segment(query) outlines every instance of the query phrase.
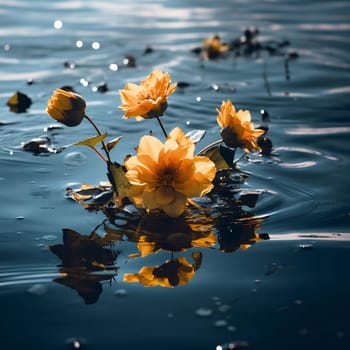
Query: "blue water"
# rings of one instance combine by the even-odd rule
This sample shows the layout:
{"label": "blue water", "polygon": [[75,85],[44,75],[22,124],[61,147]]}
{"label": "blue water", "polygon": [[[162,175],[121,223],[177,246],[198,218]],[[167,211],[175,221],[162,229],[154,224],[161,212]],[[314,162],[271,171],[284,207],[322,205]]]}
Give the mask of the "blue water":
{"label": "blue water", "polygon": [[[350,4],[345,1],[228,1],[111,1],[4,1],[0,5],[0,335],[1,349],[140,349],[226,349],[233,343],[237,348],[272,349],[349,349],[349,281],[347,265],[350,245],[349,204],[350,64],[349,60]],[[225,221],[216,220],[212,226],[217,243],[204,247],[188,243],[188,233],[180,237],[172,235],[178,226],[161,228],[165,238],[150,229],[147,238],[160,247],[160,251],[142,257],[130,258],[139,251],[133,224],[123,217],[111,223],[101,211],[91,212],[65,197],[66,186],[77,187],[84,183],[95,185],[107,179],[104,163],[87,147],[70,147],[60,153],[35,154],[23,150],[23,144],[39,137],[49,137],[52,147],[58,148],[94,135],[94,130],[85,122],[75,128],[49,128],[56,122],[45,113],[47,102],[56,87],[70,85],[87,100],[87,113],[111,139],[123,135],[122,139],[111,155],[119,163],[138,143],[139,137],[150,131],[161,139],[163,134],[154,120],[139,122],[122,119],[118,90],[128,82],[138,83],[156,68],[170,72],[173,81],[187,83],[168,98],[169,106],[162,120],[168,131],[177,126],[187,131],[204,128],[208,132],[198,148],[217,139],[216,110],[223,100],[231,99],[237,108],[250,109],[255,125],[261,124],[261,109],[266,110],[270,117],[268,135],[274,146],[270,156],[252,156],[239,167],[249,175],[237,185],[242,194],[255,193],[259,199],[254,207],[242,206],[242,212],[228,210]],[[47,247],[63,245],[64,229],[86,238],[93,232],[102,237],[112,230],[115,243],[102,252],[94,246],[91,252],[100,254],[111,263],[110,270],[97,274],[67,266],[67,260],[80,256],[81,251],[72,250],[64,262]],[[192,252],[202,253],[202,262],[189,283],[172,288],[145,287],[140,283],[125,283],[124,274],[135,274],[144,266],[161,266],[169,258],[185,257],[193,264]],[[286,41],[290,43],[273,56],[264,49],[244,57],[229,55],[217,60],[202,61],[193,51],[206,38],[217,34],[226,42],[242,36],[245,28],[259,28],[258,42],[274,45]],[[12,113],[5,103],[17,91],[26,94],[34,102],[25,113]],[[252,241],[254,232],[268,235],[270,240]],[[128,67],[123,60],[130,55],[136,59],[136,67]],[[109,90],[104,93],[97,91],[105,83]],[[206,234],[195,230],[192,239]],[[292,52],[296,58],[285,61]],[[148,46],[153,52],[143,54]],[[241,216],[249,218],[242,223]]]}

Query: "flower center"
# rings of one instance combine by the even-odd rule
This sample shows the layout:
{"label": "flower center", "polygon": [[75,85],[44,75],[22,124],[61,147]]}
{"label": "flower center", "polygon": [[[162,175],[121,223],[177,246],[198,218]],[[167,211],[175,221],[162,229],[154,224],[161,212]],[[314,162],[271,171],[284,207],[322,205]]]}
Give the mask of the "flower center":
{"label": "flower center", "polygon": [[172,184],[175,178],[176,173],[176,169],[171,167],[166,167],[166,168],[162,170],[158,176],[158,182],[160,186],[168,186]]}

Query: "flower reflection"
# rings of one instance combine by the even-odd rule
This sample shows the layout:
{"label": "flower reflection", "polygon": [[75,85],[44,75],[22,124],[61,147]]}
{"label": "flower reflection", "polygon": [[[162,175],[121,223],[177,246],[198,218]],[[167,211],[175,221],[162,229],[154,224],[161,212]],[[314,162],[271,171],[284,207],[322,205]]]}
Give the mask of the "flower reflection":
{"label": "flower reflection", "polygon": [[124,282],[137,282],[142,284],[147,287],[160,286],[170,288],[187,284],[193,277],[197,269],[201,266],[202,258],[202,252],[193,252],[192,257],[194,261],[191,265],[185,257],[174,258],[167,260],[160,266],[143,266],[137,274],[124,274]]}
{"label": "flower reflection", "polygon": [[[193,209],[176,218],[172,218],[165,214],[156,216],[145,214],[133,215],[132,210],[138,210],[130,204],[131,208],[122,211],[104,210],[106,217],[102,223],[98,225],[90,236],[83,236],[73,230],[63,229],[63,245],[50,246],[50,250],[62,260],[61,271],[62,277],[55,281],[77,290],[87,303],[95,302],[103,290],[100,281],[109,280],[116,274],[117,270],[113,265],[116,258],[115,252],[105,247],[112,245],[122,245],[125,249],[125,243],[129,242],[128,259],[138,259],[142,266],[138,272],[127,273],[123,275],[123,283],[139,283],[145,286],[157,286],[172,288],[189,283],[200,269],[206,249],[213,249],[221,253],[232,253],[238,250],[246,250],[258,242],[269,239],[268,233],[259,233],[264,217],[258,217],[249,210],[255,207],[261,192],[241,189],[241,182],[246,180],[247,175],[238,172],[232,175],[230,171],[220,170],[214,180],[214,188],[207,198],[194,198]],[[158,264],[147,264],[149,256],[164,252],[159,256],[161,260]],[[170,254],[170,258],[164,261],[163,256],[166,251]],[[193,262],[188,260],[188,253],[192,256]]]}
{"label": "flower reflection", "polygon": [[117,268],[113,265],[117,255],[112,249],[103,248],[109,243],[93,232],[90,236],[85,236],[71,229],[63,229],[63,244],[53,245],[49,246],[49,250],[62,260],[60,267],[61,276],[53,281],[71,288],[77,291],[79,295],[83,298],[86,304],[91,304],[96,302],[102,292],[102,281],[110,281],[117,273]]}

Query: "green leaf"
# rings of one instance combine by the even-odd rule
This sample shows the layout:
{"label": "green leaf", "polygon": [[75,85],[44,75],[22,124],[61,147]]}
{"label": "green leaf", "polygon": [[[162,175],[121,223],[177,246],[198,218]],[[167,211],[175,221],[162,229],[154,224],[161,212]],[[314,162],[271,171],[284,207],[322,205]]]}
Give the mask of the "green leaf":
{"label": "green leaf", "polygon": [[213,161],[215,165],[217,170],[231,169],[229,165],[221,153],[221,149],[220,146],[215,146],[207,151],[207,152],[203,155],[207,157],[212,161]]}
{"label": "green leaf", "polygon": [[120,141],[122,138],[122,136],[120,136],[112,140],[107,143],[106,142],[106,146],[108,150],[108,151],[112,150]]}
{"label": "green leaf", "polygon": [[94,147],[99,143],[104,140],[107,136],[107,133],[104,133],[104,134],[89,138],[78,142],[74,143],[74,145],[79,146],[85,146]]}
{"label": "green leaf", "polygon": [[119,163],[115,162],[113,163],[108,163],[108,176],[116,191],[119,197],[119,200],[121,200],[126,197],[127,197],[128,191],[130,187],[130,184],[125,174],[125,172],[123,168]]}

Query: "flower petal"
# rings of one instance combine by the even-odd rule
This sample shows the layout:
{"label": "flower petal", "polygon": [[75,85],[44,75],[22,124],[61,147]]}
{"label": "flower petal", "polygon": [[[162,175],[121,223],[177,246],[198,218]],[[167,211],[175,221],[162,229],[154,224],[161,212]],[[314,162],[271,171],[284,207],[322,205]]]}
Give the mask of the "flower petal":
{"label": "flower petal", "polygon": [[187,199],[185,195],[179,192],[175,192],[174,195],[174,201],[169,204],[162,207],[163,211],[169,216],[174,218],[178,217],[184,212],[186,205],[186,203]]}

